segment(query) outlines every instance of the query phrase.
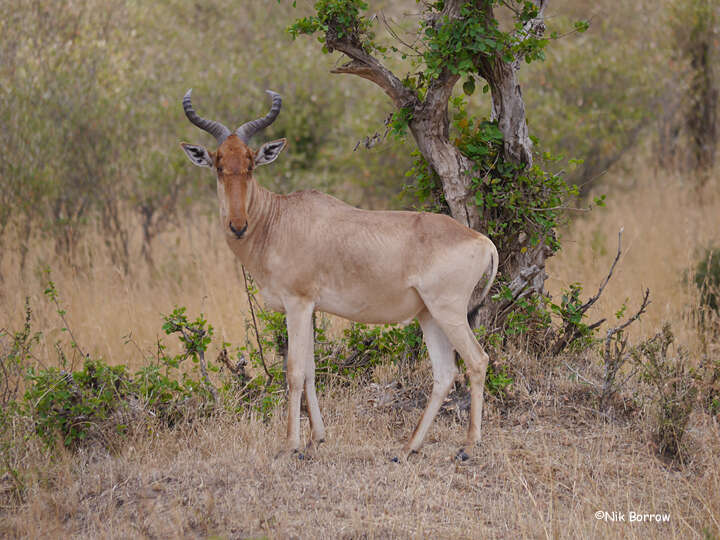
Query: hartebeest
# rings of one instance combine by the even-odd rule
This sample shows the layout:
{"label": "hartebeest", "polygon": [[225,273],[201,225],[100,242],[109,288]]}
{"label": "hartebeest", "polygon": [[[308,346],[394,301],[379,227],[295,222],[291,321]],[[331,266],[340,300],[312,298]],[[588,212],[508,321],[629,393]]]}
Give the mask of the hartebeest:
{"label": "hartebeest", "polygon": [[250,138],[271,124],[279,114],[282,98],[271,90],[272,105],[268,115],[246,123],[233,132],[220,123],[201,118],[193,109],[190,89],[181,103],[189,121],[217,138],[218,147],[214,153],[199,145],[180,144],[194,165],[216,169],[221,224],[228,244],[260,286],[262,297],[270,308],[286,312],[289,343],[287,378],[289,389],[286,450],[297,451],[300,445],[300,404],[304,386],[311,425],[310,445],[324,441],[325,430],[316,395],[312,318],[315,309],[364,323],[394,323],[419,319],[431,361],[434,382],[432,396],[405,450],[408,454],[418,450],[457,373],[454,350],[464,359],[471,383],[471,411],[466,444],[457,454],[465,460],[467,451],[480,439],[484,381],[489,358],[475,338],[468,322],[468,304],[475,287],[486,276],[482,297],[486,295],[497,272],[498,255],[494,244],[486,237],[445,215],[404,211],[368,211],[352,207],[335,198],[313,190],[280,196],[261,187],[253,176],[254,168],[274,161],[286,145],[286,138],[264,143],[256,152],[248,148]]}

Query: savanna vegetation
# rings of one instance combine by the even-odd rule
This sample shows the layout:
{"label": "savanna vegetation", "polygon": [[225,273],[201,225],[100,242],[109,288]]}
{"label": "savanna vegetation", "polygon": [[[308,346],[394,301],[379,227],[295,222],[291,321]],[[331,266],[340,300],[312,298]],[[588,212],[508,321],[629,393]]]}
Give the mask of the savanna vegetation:
{"label": "savanna vegetation", "polygon": [[[75,0],[63,3],[0,0],[0,379],[0,532],[3,536],[186,537],[720,537],[720,211],[718,145],[720,3],[716,0],[642,1],[620,6],[611,1],[483,2],[468,4],[465,23],[443,24],[444,2],[331,0],[279,2]],[[432,378],[418,325],[388,327],[354,324],[318,313],[315,320],[316,365],[329,440],[305,459],[276,459],[283,438],[287,336],[282,315],[266,310],[251,277],[232,256],[217,225],[214,185],[187,162],[177,143],[211,141],[185,119],[179,101],[190,86],[197,109],[234,127],[267,111],[266,87],[283,95],[283,112],[262,137],[288,137],[289,148],[274,164],[255,173],[262,184],[277,192],[317,188],[363,208],[419,208],[453,213],[453,202],[418,133],[419,110],[399,104],[344,65],[360,51],[380,59],[421,104],[445,70],[453,71],[445,137],[470,166],[454,178],[465,178],[467,223],[489,233],[507,257],[550,246],[542,279],[515,280],[510,267],[501,275],[476,333],[491,355],[482,446],[468,462],[452,460],[467,423],[467,380],[460,375],[420,454],[401,464],[390,461],[414,427],[431,390]],[[528,133],[524,157],[513,156],[491,101],[499,98],[487,62],[517,60]],[[544,28],[521,33],[537,16],[542,6]],[[670,517],[630,522],[630,512]]]}

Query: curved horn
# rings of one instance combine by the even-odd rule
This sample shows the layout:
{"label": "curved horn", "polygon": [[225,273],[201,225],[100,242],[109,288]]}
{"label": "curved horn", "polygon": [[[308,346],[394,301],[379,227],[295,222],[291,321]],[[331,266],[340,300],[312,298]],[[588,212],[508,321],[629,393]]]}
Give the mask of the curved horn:
{"label": "curved horn", "polygon": [[220,123],[202,118],[194,110],[191,101],[191,97],[192,89],[189,89],[186,93],[182,101],[183,108],[188,119],[191,123],[203,130],[213,135],[217,140],[218,144],[220,144],[232,133],[229,129]]}
{"label": "curved horn", "polygon": [[247,144],[252,136],[270,125],[277,117],[280,111],[282,100],[279,94],[270,90],[265,90],[272,97],[272,105],[268,114],[264,117],[248,122],[237,128],[235,133],[241,140]]}

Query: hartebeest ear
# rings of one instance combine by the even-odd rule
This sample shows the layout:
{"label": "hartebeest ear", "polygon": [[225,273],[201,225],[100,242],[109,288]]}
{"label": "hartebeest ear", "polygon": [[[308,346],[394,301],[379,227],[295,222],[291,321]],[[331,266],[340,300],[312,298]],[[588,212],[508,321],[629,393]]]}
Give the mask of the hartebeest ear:
{"label": "hartebeest ear", "polygon": [[188,157],[194,165],[202,167],[208,167],[212,168],[214,165],[214,160],[212,155],[208,152],[206,148],[200,145],[196,145],[187,143],[181,143],[181,146]]}
{"label": "hartebeest ear", "polygon": [[264,144],[260,147],[255,154],[255,164],[256,166],[270,163],[274,161],[286,146],[287,140],[283,138],[277,140],[271,141]]}

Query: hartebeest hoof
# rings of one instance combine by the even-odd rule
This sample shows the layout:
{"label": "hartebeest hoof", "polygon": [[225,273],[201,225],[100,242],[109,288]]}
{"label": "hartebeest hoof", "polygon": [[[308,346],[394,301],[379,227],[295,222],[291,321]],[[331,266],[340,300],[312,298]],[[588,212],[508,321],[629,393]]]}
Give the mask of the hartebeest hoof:
{"label": "hartebeest hoof", "polygon": [[[315,457],[319,451],[319,447],[321,443],[325,442],[325,439],[320,439],[316,441],[311,439],[307,444],[304,451],[305,457],[309,459]],[[299,458],[302,459],[304,458]]]}
{"label": "hartebeest hoof", "polygon": [[394,456],[389,460],[394,463],[406,463],[410,460],[410,456],[418,454],[418,450],[410,450],[404,449],[400,456]]}
{"label": "hartebeest hoof", "polygon": [[275,460],[280,459],[292,457],[298,457],[298,459],[304,459],[305,456],[296,448],[284,448],[275,455]]}

